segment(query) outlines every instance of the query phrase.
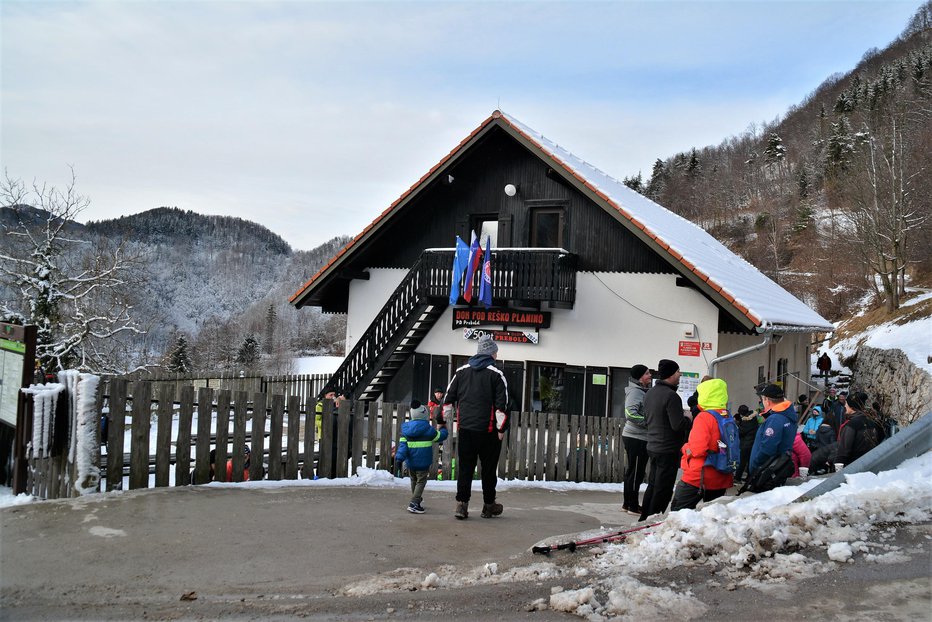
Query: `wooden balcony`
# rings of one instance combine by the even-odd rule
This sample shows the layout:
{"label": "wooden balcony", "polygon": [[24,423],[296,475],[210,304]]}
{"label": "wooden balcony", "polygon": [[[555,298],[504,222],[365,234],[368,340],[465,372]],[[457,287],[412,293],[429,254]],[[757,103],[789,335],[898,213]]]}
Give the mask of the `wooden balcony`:
{"label": "wooden balcony", "polygon": [[[524,306],[535,306],[544,301],[554,308],[572,308],[575,302],[577,256],[560,249],[493,249],[491,262],[492,292],[493,305],[513,304]],[[423,272],[418,280],[423,288],[421,294],[432,300],[448,299],[452,282],[453,249],[429,249],[424,251],[419,262],[413,269]],[[481,265],[471,281],[473,301],[478,300]]]}

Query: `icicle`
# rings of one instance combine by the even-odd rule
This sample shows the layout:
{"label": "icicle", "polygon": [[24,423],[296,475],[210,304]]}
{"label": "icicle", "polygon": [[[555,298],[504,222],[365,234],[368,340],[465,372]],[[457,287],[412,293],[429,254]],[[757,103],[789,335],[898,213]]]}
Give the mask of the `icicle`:
{"label": "icicle", "polygon": [[60,383],[66,386],[69,403],[69,411],[70,443],[68,457],[68,462],[72,464],[75,462],[75,456],[77,441],[77,415],[76,404],[79,376],[78,370],[63,370],[58,373],[58,379]]}
{"label": "icicle", "polygon": [[32,395],[34,404],[33,431],[31,446],[31,452],[33,459],[43,455],[47,456],[58,396],[65,389],[64,385],[56,383],[48,383],[49,384],[30,385],[30,387],[21,389],[23,393]]}

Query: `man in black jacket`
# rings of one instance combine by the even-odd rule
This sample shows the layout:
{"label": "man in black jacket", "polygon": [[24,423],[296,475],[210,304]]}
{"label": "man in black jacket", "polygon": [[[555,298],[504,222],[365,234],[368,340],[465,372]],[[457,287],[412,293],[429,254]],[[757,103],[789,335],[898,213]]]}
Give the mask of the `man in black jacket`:
{"label": "man in black jacket", "polygon": [[481,463],[481,476],[484,506],[480,516],[487,519],[502,514],[503,506],[496,501],[497,468],[504,431],[508,428],[509,420],[506,410],[508,402],[507,385],[503,372],[494,365],[498,349],[491,337],[483,336],[479,341],[476,355],[469,359],[468,364],[457,369],[443,399],[443,416],[448,420],[453,414],[455,403],[458,425],[457,470],[457,487],[455,517],[461,520],[468,518],[468,504],[470,499],[473,474],[477,463]]}
{"label": "man in black jacket", "polygon": [[657,374],[660,379],[645,395],[643,406],[648,432],[647,450],[650,461],[650,470],[647,487],[642,503],[642,510],[639,521],[643,521],[653,514],[663,513],[671,500],[679,466],[681,449],[687,438],[691,426],[692,416],[688,411],[684,411],[682,401],[677,391],[680,372],[678,364],[671,360],[663,359],[658,363]]}

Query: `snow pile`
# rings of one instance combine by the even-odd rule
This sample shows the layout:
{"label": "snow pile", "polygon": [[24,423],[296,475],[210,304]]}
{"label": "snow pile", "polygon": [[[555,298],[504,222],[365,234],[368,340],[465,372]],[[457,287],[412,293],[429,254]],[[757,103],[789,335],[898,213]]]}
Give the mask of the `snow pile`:
{"label": "snow pile", "polygon": [[604,554],[584,559],[582,563],[591,569],[593,580],[585,589],[551,599],[550,607],[597,621],[625,614],[652,619],[703,605],[681,590],[667,590],[639,583],[633,576],[681,567],[700,567],[703,575],[716,574],[729,590],[739,586],[756,587],[811,576],[834,569],[837,563],[850,563],[861,553],[868,562],[893,563],[907,558],[896,546],[881,541],[893,537],[888,527],[878,535],[881,542],[875,543],[878,527],[886,523],[923,523],[932,519],[932,452],[904,463],[899,469],[878,474],[864,473],[849,475],[846,485],[806,503],[789,503],[818,482],[812,481],[800,486],[784,488],[727,503],[712,503],[698,511],[686,510],[674,513],[650,534],[632,534],[625,543],[606,546]]}
{"label": "snow pile", "polygon": [[[832,345],[829,352],[834,369],[848,370],[839,362],[841,358],[848,358],[854,355],[860,347],[865,346],[877,349],[900,349],[914,365],[932,374],[932,363],[929,359],[930,334],[932,336],[932,315],[901,324],[892,321],[875,326],[864,332],[853,335]],[[902,303],[901,307],[910,307],[932,298],[932,293],[923,293]],[[870,298],[860,303],[864,308],[869,304]],[[863,315],[863,310],[857,315]]]}

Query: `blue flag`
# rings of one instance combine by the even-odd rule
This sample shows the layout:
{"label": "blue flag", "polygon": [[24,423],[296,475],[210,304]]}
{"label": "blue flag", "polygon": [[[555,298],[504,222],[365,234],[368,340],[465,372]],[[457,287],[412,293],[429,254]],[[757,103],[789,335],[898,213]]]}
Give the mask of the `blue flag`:
{"label": "blue flag", "polygon": [[492,301],[491,259],[491,241],[490,236],[487,236],[487,241],[484,253],[484,259],[482,272],[480,282],[479,299],[487,309],[491,307]]}
{"label": "blue flag", "polygon": [[463,297],[467,303],[471,303],[472,299],[472,283],[474,274],[478,267],[481,259],[481,248],[477,236],[473,230],[468,258],[468,262],[465,279],[463,286]]}
{"label": "blue flag", "polygon": [[454,255],[452,281],[449,299],[451,305],[455,305],[459,299],[463,274],[468,264],[469,247],[466,244],[459,236],[456,236],[455,251]]}

